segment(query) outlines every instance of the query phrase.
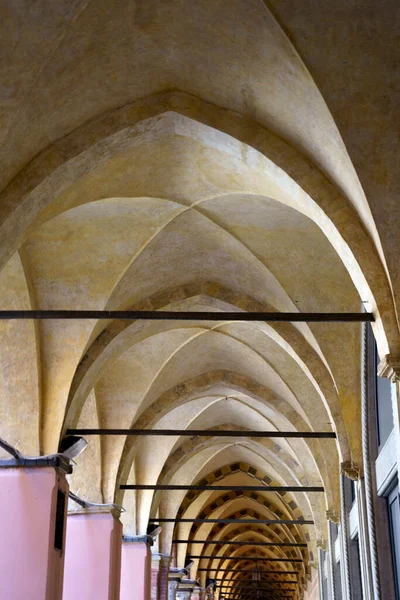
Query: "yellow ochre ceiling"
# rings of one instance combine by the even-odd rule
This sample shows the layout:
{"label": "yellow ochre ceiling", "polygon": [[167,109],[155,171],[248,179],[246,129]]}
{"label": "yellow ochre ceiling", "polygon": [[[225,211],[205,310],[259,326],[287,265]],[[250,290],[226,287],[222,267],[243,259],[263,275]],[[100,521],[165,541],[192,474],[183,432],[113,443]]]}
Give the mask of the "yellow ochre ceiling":
{"label": "yellow ochre ceiling", "polygon": [[[393,122],[396,90],[392,81],[391,0],[365,7],[346,1],[177,0],[18,2],[8,0],[0,8],[3,25],[0,72],[0,309],[147,309],[217,311],[360,312],[362,305],[375,316],[374,330],[380,356],[399,354],[398,303],[398,204],[394,200],[395,184]],[[260,546],[260,556],[301,558],[301,593],[317,562],[317,546],[327,538],[326,513],[339,516],[339,463],[360,464],[360,324],[143,321],[0,321],[0,435],[29,455],[55,452],[67,427],[335,431],[339,440],[322,440],[198,437],[172,438],[92,437],[71,478],[71,489],[89,501],[122,503],[126,510],[122,517],[126,535],[145,534],[150,518],[204,518],[309,519],[313,525],[165,524],[159,540],[159,551],[169,554],[174,537],[192,540],[177,547],[177,564],[183,567],[187,554],[218,553],[222,560],[201,559],[216,577],[233,562],[228,557],[254,555],[246,546],[205,546],[196,539],[307,543],[307,549]],[[120,484],[187,484],[220,482],[239,487],[269,481],[276,485],[324,486],[325,494],[121,491]],[[190,574],[204,578],[197,559]],[[234,586],[236,574],[226,574]]]}

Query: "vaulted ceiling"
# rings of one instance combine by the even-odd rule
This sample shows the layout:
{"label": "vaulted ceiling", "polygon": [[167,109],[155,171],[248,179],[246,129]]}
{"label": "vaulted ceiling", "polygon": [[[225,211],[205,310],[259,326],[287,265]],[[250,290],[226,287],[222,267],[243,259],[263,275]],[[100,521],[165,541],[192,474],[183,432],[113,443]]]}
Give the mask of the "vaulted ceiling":
{"label": "vaulted ceiling", "polygon": [[[398,251],[399,204],[397,200],[395,114],[399,98],[394,83],[396,62],[395,3],[273,0],[69,1],[7,1],[0,6],[3,25],[0,103],[0,309],[146,309],[220,311],[360,312],[362,303],[375,315],[374,329],[380,355],[400,353],[397,311],[399,278]],[[177,545],[177,564],[183,566],[188,555],[217,554],[222,558],[195,560],[192,577],[205,565],[215,578],[232,565],[251,566],[249,546],[206,545],[195,540],[257,541],[307,544],[307,548],[260,546],[259,557],[301,558],[300,579],[303,591],[317,559],[317,544],[326,538],[326,511],[339,515],[339,462],[360,463],[360,325],[347,323],[281,323],[59,320],[0,322],[0,435],[27,454],[54,453],[67,427],[335,431],[339,440],[314,440],[204,437],[92,438],[71,479],[72,490],[90,501],[123,503],[126,534],[145,534],[150,518],[237,518],[314,520],[315,525],[261,525],[165,524],[159,542],[160,551],[170,553],[173,538],[190,539],[192,543]],[[325,493],[170,492],[120,491],[121,484],[218,482],[239,487],[264,482],[277,485],[325,486]],[[226,571],[226,580],[244,582],[246,576]],[[286,562],[272,568],[291,571],[297,563]]]}

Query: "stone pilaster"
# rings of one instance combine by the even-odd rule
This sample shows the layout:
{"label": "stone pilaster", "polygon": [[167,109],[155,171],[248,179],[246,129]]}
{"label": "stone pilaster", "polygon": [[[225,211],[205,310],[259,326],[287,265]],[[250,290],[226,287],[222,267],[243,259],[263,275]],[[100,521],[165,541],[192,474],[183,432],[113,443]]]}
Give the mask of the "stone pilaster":
{"label": "stone pilaster", "polygon": [[[187,575],[187,570],[173,567],[169,569],[168,578],[168,600],[176,600],[180,598],[177,594],[179,586],[183,577]],[[183,598],[179,599],[183,600]]]}
{"label": "stone pilaster", "polygon": [[142,536],[137,536],[123,537],[122,544],[121,581],[120,600],[150,600],[151,586],[151,547],[153,544],[153,538],[147,534]]}
{"label": "stone pilaster", "polygon": [[177,600],[191,600],[194,587],[198,581],[189,579],[182,578],[178,586],[176,596]]}
{"label": "stone pilaster", "polygon": [[91,600],[95,598],[107,598],[111,600],[120,600],[121,562],[122,538],[122,525],[119,519],[119,511],[109,507],[101,505],[95,508],[71,511],[68,516],[63,600],[75,600],[78,588],[80,600]]}
{"label": "stone pilaster", "polygon": [[69,462],[59,455],[35,459],[25,458],[16,451],[13,458],[0,460],[0,504],[2,517],[0,521],[0,535],[2,550],[0,554],[0,579],[1,597],[5,599],[61,600],[63,593],[63,579],[66,535],[66,524],[69,488],[65,474],[73,472]]}

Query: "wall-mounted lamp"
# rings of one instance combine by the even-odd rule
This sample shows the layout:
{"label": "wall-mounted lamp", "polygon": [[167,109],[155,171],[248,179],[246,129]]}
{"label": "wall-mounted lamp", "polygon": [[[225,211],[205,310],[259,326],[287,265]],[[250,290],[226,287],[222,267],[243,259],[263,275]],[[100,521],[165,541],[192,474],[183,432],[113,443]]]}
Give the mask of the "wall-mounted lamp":
{"label": "wall-mounted lamp", "polygon": [[59,446],[59,453],[62,454],[69,459],[72,460],[76,458],[84,451],[88,444],[88,443],[83,437],[79,436],[67,436],[62,439]]}

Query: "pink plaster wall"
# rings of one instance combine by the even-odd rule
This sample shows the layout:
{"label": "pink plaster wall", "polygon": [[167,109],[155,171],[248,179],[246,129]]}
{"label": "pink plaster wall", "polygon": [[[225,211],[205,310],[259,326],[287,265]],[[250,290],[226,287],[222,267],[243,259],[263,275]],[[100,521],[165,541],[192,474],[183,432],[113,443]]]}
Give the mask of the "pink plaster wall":
{"label": "pink plaster wall", "polygon": [[17,468],[0,469],[0,598],[6,600],[61,600],[62,596],[64,553],[54,549],[55,522],[57,489],[59,488],[68,494],[68,485],[64,476],[51,467],[27,469]]}
{"label": "pink plaster wall", "polygon": [[151,553],[147,543],[127,542],[122,542],[122,549],[121,578],[121,589],[120,600],[150,600],[151,574]]}
{"label": "pink plaster wall", "polygon": [[87,514],[68,515],[63,600],[119,600],[120,591],[122,524],[109,513],[87,513]]}

